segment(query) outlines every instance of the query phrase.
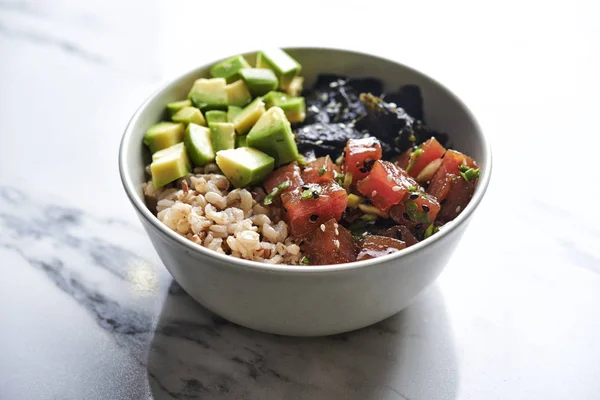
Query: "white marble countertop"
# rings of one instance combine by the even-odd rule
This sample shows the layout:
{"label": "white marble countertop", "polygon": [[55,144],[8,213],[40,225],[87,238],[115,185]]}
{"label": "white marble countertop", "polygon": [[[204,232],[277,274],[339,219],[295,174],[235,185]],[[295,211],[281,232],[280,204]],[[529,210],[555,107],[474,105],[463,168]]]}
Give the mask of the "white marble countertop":
{"label": "white marble countertop", "polygon": [[[296,10],[275,2],[255,10],[234,3],[178,1],[3,1],[0,9],[0,399],[396,399],[421,400],[444,399],[599,399],[600,391],[600,211],[596,206],[600,192],[595,173],[600,143],[597,118],[600,98],[600,31],[597,24],[599,2],[471,2],[306,2]],[[116,156],[121,133],[133,111],[162,80],[214,58],[262,46],[315,45],[356,48],[399,60],[437,78],[462,97],[478,117],[494,146],[494,170],[491,186],[460,245],[438,282],[398,316],[361,331],[327,338],[302,339],[271,336],[232,325],[204,310],[179,289],[162,266],[125,196],[118,177]]]}

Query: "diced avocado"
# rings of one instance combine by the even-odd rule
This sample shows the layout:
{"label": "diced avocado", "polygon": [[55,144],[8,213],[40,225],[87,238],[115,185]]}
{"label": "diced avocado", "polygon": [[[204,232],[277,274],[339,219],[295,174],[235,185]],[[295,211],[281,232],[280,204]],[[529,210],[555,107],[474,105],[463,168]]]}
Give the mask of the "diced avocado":
{"label": "diced avocado", "polygon": [[236,116],[233,122],[236,132],[241,135],[248,133],[252,127],[266,110],[265,105],[261,98],[254,99],[254,101],[244,108],[242,112]]}
{"label": "diced avocado", "polygon": [[272,91],[263,97],[263,101],[265,102],[267,109],[276,106],[280,107],[284,112],[289,122],[294,123],[302,122],[304,120],[306,113],[305,101],[303,97],[293,97],[281,92]]}
{"label": "diced avocado", "polygon": [[192,123],[187,126],[184,136],[184,144],[190,158],[194,166],[203,166],[208,163],[214,161],[215,157],[215,153],[213,149],[210,132],[209,128]]}
{"label": "diced avocado", "polygon": [[224,122],[209,123],[211,139],[213,146],[214,151],[217,152],[221,150],[231,149],[235,149],[235,132],[234,127],[232,123]]}
{"label": "diced avocado", "polygon": [[230,106],[228,107],[227,116],[227,122],[233,122],[236,116],[240,114],[243,110],[243,108],[235,106]]}
{"label": "diced avocado", "polygon": [[228,104],[234,106],[243,107],[252,101],[252,97],[249,90],[247,84],[242,80],[238,80],[226,86],[226,90],[228,98]]}
{"label": "diced avocado", "polygon": [[213,77],[218,77],[225,78],[228,84],[241,78],[240,77],[238,71],[243,68],[249,68],[250,65],[243,56],[239,55],[225,60],[218,63],[211,68],[210,72]]}
{"label": "diced avocado", "polygon": [[196,80],[188,95],[194,106],[198,108],[202,111],[213,110],[227,110],[228,98],[226,90],[226,80],[223,78],[217,78],[209,79],[201,78]]}
{"label": "diced avocado", "polygon": [[191,170],[190,160],[189,160],[184,143],[179,143],[154,153],[152,157],[152,162],[150,167],[152,176],[153,184],[155,188],[159,188],[188,174]]}
{"label": "diced avocado", "polygon": [[261,183],[274,169],[274,159],[268,155],[256,149],[248,147],[241,147],[236,149],[219,151],[216,156],[216,162],[223,173],[232,183],[237,188],[244,187]]}
{"label": "diced avocado", "polygon": [[292,80],[289,85],[285,88],[285,92],[291,96],[295,97],[300,95],[302,93],[303,89],[304,78],[299,76],[295,76]]}
{"label": "diced avocado", "polygon": [[248,87],[252,96],[261,96],[269,92],[278,88],[278,78],[272,70],[267,68],[242,68],[239,72],[243,80],[244,80]]}
{"label": "diced avocado", "polygon": [[228,122],[227,119],[227,112],[219,110],[212,110],[206,112],[206,120],[209,126],[210,126],[211,123],[222,122]]}
{"label": "diced avocado", "polygon": [[288,99],[291,97],[285,93],[277,91],[272,91],[263,96],[263,100],[267,108],[268,109],[272,107],[277,106],[282,103],[283,103]]}
{"label": "diced avocado", "polygon": [[268,50],[264,50],[257,53],[257,60],[256,64],[257,68],[267,68],[272,69],[279,81],[279,87],[283,89],[288,87],[294,77],[300,73],[301,67],[299,63],[281,49],[270,49]]}
{"label": "diced avocado", "polygon": [[235,148],[244,147],[246,147],[247,143],[247,135],[236,135],[235,138]]}
{"label": "diced avocado", "polygon": [[185,128],[184,123],[166,122],[161,122],[154,125],[147,130],[144,136],[143,142],[150,148],[151,153],[154,153],[158,151],[169,147],[182,141]]}
{"label": "diced avocado", "polygon": [[295,97],[289,99],[285,102],[279,105],[279,106],[284,112],[289,122],[294,123],[298,123],[304,121],[306,114],[305,99],[302,97]]}
{"label": "diced avocado", "polygon": [[167,109],[169,113],[169,117],[174,115],[180,110],[185,107],[193,106],[192,105],[191,100],[187,99],[186,100],[182,100],[173,102],[167,104]]}
{"label": "diced avocado", "polygon": [[172,116],[172,120],[176,122],[181,122],[187,124],[192,123],[205,126],[207,125],[206,121],[204,117],[199,109],[194,107],[189,106],[181,109]]}
{"label": "diced avocado", "polygon": [[290,124],[281,108],[277,107],[273,107],[264,113],[252,128],[247,137],[247,146],[256,148],[270,155],[275,158],[275,166],[277,167],[297,159],[299,155],[294,136],[292,132]]}

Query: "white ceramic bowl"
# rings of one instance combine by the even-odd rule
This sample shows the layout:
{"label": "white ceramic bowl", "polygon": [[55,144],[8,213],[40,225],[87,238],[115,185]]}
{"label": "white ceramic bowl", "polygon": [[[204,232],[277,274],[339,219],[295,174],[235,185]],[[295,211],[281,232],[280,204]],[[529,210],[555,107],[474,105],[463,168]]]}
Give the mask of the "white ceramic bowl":
{"label": "white ceramic bowl", "polygon": [[[145,163],[142,140],[146,128],[162,119],[166,103],[184,98],[195,79],[208,76],[209,70],[216,60],[176,78],[153,94],[137,111],[126,128],[120,147],[119,164],[121,178],[126,192],[161,259],[174,278],[187,293],[208,309],[233,322],[256,330],[284,335],[311,336],[334,334],[358,329],[392,316],[407,306],[422,290],[435,281],[451,256],[488,186],[491,172],[491,150],[474,117],[460,100],[441,84],[415,70],[398,63],[371,55],[342,50],[318,48],[291,48],[286,50],[301,63],[306,87],[311,87],[319,73],[325,72],[353,76],[373,76],[382,79],[387,91],[397,90],[402,84],[417,84],[421,89],[424,100],[425,119],[430,126],[449,133],[452,147],[473,157],[481,165],[482,173],[472,201],[448,227],[424,241],[395,254],[360,262],[325,266],[297,266],[271,265],[238,259],[208,250],[180,236],[163,225],[146,207],[141,188],[144,178]],[[253,62],[255,53],[247,53],[248,61]]]}

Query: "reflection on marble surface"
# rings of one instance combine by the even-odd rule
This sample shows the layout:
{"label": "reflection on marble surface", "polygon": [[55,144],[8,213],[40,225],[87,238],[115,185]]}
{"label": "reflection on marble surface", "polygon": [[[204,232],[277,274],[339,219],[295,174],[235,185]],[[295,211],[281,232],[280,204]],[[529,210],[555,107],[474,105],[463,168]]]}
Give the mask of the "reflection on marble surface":
{"label": "reflection on marble surface", "polygon": [[[354,332],[322,338],[289,338],[259,333],[235,326],[213,315],[194,302],[189,296],[178,292],[174,283],[161,312],[148,357],[148,374],[152,393],[156,399],[165,399],[208,395],[215,399],[245,398],[276,399],[416,399],[454,399],[457,391],[457,373],[452,334],[449,328],[442,296],[435,287],[403,312],[377,325]],[[436,383],[416,388],[414,382]]]}
{"label": "reflection on marble surface", "polygon": [[[290,30],[285,38],[268,34],[251,45],[236,32],[223,32],[220,20],[201,17],[220,11],[221,4],[180,0],[173,2],[142,1],[0,0],[0,345],[0,399],[333,399],[553,399],[596,400],[600,391],[600,250],[600,209],[593,203],[600,195],[594,177],[599,143],[595,116],[600,103],[598,2],[506,2],[496,5],[480,2],[376,3],[328,2],[296,9],[296,19],[313,21],[321,15],[344,14],[320,29]],[[477,116],[494,147],[494,174],[488,193],[438,283],[397,316],[372,327],[344,335],[311,339],[287,338],[258,333],[230,324],[204,310],[177,287],[159,260],[127,200],[119,182],[116,156],[121,132],[135,109],[160,81],[206,61],[256,47],[315,44],[359,49],[396,59],[436,77],[461,96]],[[349,22],[377,21],[387,32],[372,41],[363,29],[348,29]],[[248,13],[229,13],[229,26],[248,26]],[[274,1],[261,18],[279,19],[280,4]],[[222,32],[218,40],[206,41],[203,32]],[[573,168],[564,166],[564,159],[577,160]]]}

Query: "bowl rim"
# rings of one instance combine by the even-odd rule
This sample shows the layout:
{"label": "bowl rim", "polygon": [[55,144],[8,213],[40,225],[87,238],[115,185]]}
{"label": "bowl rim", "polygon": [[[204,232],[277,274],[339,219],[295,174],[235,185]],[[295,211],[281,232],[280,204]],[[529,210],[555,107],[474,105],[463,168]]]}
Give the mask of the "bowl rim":
{"label": "bowl rim", "polygon": [[[201,69],[206,69],[218,62],[232,56],[230,56],[195,67],[173,78],[164,80],[142,103],[135,112],[128,123],[121,138],[118,157],[119,171],[122,184],[130,201],[138,213],[164,236],[174,242],[204,256],[217,259],[222,262],[231,266],[260,271],[283,272],[290,272],[304,274],[335,272],[362,268],[399,261],[403,258],[415,253],[421,252],[427,247],[445,238],[468,220],[480,203],[488,188],[492,170],[492,152],[490,143],[483,132],[479,123],[473,113],[461,99],[444,85],[422,72],[405,64],[386,57],[354,50],[330,47],[300,46],[296,47],[282,47],[283,50],[293,50],[308,51],[312,50],[344,53],[387,62],[408,70],[422,77],[437,86],[462,107],[474,125],[483,145],[483,158],[486,162],[487,166],[478,182],[478,187],[472,199],[462,213],[454,220],[444,225],[446,227],[430,237],[412,246],[398,252],[367,260],[357,261],[349,263],[308,266],[302,265],[272,264],[256,261],[237,258],[211,250],[193,242],[171,230],[154,215],[150,211],[143,200],[138,197],[137,192],[129,174],[127,155],[132,144],[131,139],[133,128],[139,120],[141,114],[156,97],[184,78],[194,74]],[[246,56],[255,54],[258,50],[254,50],[242,53]]]}

